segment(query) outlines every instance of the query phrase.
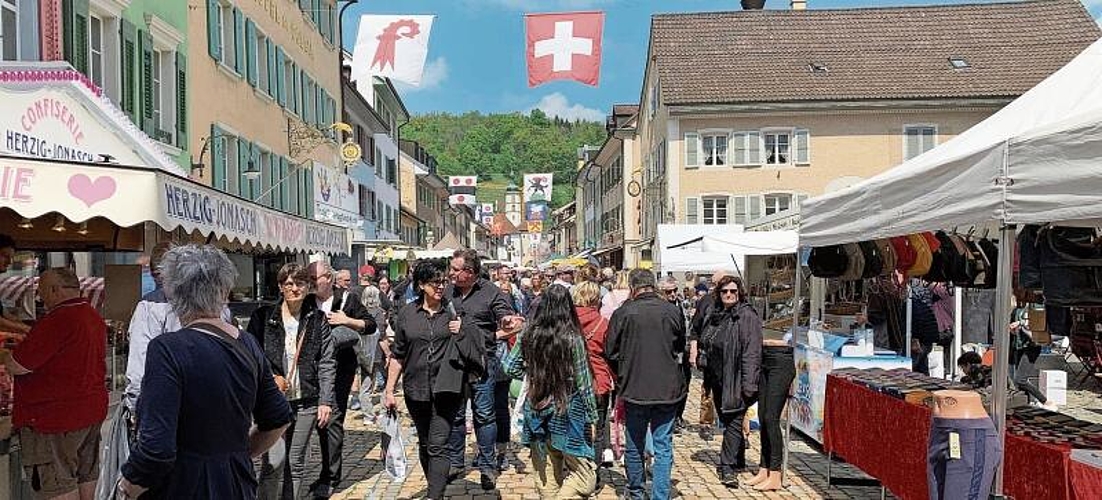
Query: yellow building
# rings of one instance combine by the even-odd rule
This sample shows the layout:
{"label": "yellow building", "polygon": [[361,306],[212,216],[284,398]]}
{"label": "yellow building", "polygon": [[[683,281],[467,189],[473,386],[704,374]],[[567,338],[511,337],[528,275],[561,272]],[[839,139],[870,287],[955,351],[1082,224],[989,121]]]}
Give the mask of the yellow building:
{"label": "yellow building", "polygon": [[988,4],[831,10],[783,10],[654,15],[637,125],[642,186],[638,207],[641,244],[635,259],[659,258],[653,244],[658,223],[747,225],[765,217],[798,209],[798,200],[844,187],[882,172],[946,141],[993,113],[1057,69],[1099,37],[1099,28],[1077,0],[1032,1]]}
{"label": "yellow building", "polygon": [[188,10],[189,44],[190,140],[194,157],[206,167],[196,174],[218,189],[293,214],[313,218],[313,168],[336,168],[339,164],[337,141],[338,133],[330,127],[338,118],[341,90],[337,8],[331,0],[208,0],[194,3]]}

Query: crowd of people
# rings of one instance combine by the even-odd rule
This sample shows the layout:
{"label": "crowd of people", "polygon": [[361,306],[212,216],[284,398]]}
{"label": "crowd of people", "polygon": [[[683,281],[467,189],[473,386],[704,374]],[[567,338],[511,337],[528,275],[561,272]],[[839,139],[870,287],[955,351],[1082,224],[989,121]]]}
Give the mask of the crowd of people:
{"label": "crowd of people", "polygon": [[[757,402],[762,429],[761,468],[744,486],[766,491],[780,488],[781,444],[779,418],[794,372],[789,345],[765,334],[739,277],[718,275],[688,287],[644,269],[616,271],[590,265],[542,271],[484,267],[476,251],[458,249],[450,259],[418,261],[404,277],[336,269],[324,261],[283,265],[277,276],[281,298],[254,310],[244,329],[230,315],[226,301],[238,275],[227,255],[210,245],[157,246],[150,257],[157,287],[138,304],[130,324],[128,383],[116,422],[127,429],[129,457],[115,470],[99,470],[100,428],[107,418],[107,394],[101,383],[75,387],[72,382],[103,380],[105,322],[80,294],[75,275],[63,268],[45,272],[38,289],[47,310],[25,342],[3,360],[17,377],[16,424],[23,434],[24,464],[40,497],[94,498],[97,480],[120,498],[327,498],[344,483],[345,420],[350,410],[359,410],[366,425],[377,428],[383,417],[407,412],[416,430],[419,460],[428,484],[426,498],[443,499],[447,484],[466,474],[468,434],[474,434],[475,453],[470,462],[483,489],[492,490],[514,456],[511,441],[528,448],[533,475],[542,498],[586,498],[598,490],[600,469],[623,463],[627,478],[625,498],[670,498],[674,435],[686,429],[685,408],[694,369],[703,374],[702,433],[710,440],[716,423],[723,428],[718,474],[726,487],[739,488],[738,472],[746,471],[747,410]],[[307,463],[315,435],[321,450],[319,468]],[[523,381],[519,396],[510,393],[514,381]],[[511,429],[515,411],[521,428]]]}

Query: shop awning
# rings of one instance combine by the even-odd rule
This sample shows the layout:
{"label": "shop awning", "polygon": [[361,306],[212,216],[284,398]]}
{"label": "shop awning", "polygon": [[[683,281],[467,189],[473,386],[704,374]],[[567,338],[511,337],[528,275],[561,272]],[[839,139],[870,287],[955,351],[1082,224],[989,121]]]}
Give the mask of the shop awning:
{"label": "shop awning", "polygon": [[[26,294],[33,293],[37,288],[39,277],[35,276],[11,276],[0,279],[0,301],[7,303],[16,302],[22,299]],[[94,308],[101,309],[105,300],[104,288],[105,280],[101,277],[81,277],[80,282],[81,295],[87,298]]]}
{"label": "shop awning", "polygon": [[188,179],[150,168],[26,159],[0,156],[0,207],[6,207],[25,217],[33,218],[49,213],[59,213],[71,221],[80,222],[96,217],[105,218],[124,228],[151,221],[168,231],[179,228],[241,244],[281,251],[338,254],[350,253],[349,229],[286,214],[219,191]]}

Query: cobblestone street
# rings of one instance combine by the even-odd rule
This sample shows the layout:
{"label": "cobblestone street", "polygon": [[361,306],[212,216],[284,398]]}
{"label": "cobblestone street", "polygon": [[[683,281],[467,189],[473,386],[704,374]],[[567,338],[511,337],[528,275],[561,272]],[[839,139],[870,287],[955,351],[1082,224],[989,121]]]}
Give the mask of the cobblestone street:
{"label": "cobblestone street", "polygon": [[[867,499],[880,498],[879,486],[827,486],[827,459],[817,448],[807,445],[798,433],[794,433],[790,470],[789,487],[783,491],[766,493],[754,491],[747,487],[728,489],[720,484],[716,470],[721,436],[717,434],[710,442],[702,439],[695,425],[674,438],[675,462],[673,477],[675,490],[683,499],[730,499],[734,498]],[[351,444],[346,451],[346,487],[332,498],[341,500],[380,499],[421,499],[426,489],[425,478],[417,461],[416,437],[408,426],[407,455],[410,460],[410,473],[404,482],[392,482],[383,469],[378,430],[364,426],[359,411],[349,414],[348,439]],[[449,485],[446,497],[450,499],[539,499],[530,472],[527,449],[515,447],[510,457],[510,469],[499,478],[497,491],[483,491],[478,483],[478,471],[469,468],[466,476]],[[602,500],[618,498],[626,481],[624,468],[618,465],[601,471],[602,488],[594,498]],[[846,465],[835,463],[832,472],[835,478],[868,479],[865,475]],[[686,415],[694,421],[699,412],[699,381],[694,381]],[[748,462],[755,463],[759,456],[758,432],[754,431],[747,455]],[[314,465],[308,477],[317,477],[316,447],[310,463]],[[473,445],[468,452],[468,461],[473,454]],[[745,474],[739,479],[748,479],[751,475]],[[473,437],[467,441],[473,444]]]}

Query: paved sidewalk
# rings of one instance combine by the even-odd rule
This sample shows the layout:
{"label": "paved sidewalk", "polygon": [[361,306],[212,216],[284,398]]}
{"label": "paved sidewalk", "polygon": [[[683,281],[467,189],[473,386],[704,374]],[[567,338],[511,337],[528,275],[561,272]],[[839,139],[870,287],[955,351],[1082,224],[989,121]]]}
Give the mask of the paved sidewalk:
{"label": "paved sidewalk", "polygon": [[[720,484],[716,470],[721,437],[717,434],[710,442],[702,439],[695,427],[674,438],[675,462],[673,477],[675,490],[685,499],[786,498],[809,499],[880,499],[880,488],[876,486],[849,486],[828,488],[826,478],[827,461],[823,454],[805,442],[795,432],[790,457],[790,486],[784,491],[764,493],[745,488],[728,489]],[[425,494],[426,482],[417,459],[415,434],[407,442],[407,456],[410,460],[410,475],[403,482],[392,482],[384,471],[377,429],[364,427],[358,411],[349,414],[345,489],[334,495],[334,499],[418,499]],[[531,476],[527,449],[516,448],[510,455],[510,469],[499,478],[497,491],[483,491],[478,484],[480,475],[471,468],[466,476],[449,485],[445,496],[450,499],[539,499]],[[601,500],[618,498],[626,481],[623,467],[616,466],[601,472],[603,487],[594,498]],[[698,414],[700,381],[694,381],[686,414],[693,422]],[[864,474],[846,465],[835,463],[832,472],[834,477],[867,478]],[[760,455],[758,434],[755,430],[747,455],[748,461],[754,463]],[[316,447],[309,463],[313,465],[308,477],[317,477]],[[468,452],[468,459],[473,456],[473,445]],[[473,436],[468,440],[473,444]]]}

